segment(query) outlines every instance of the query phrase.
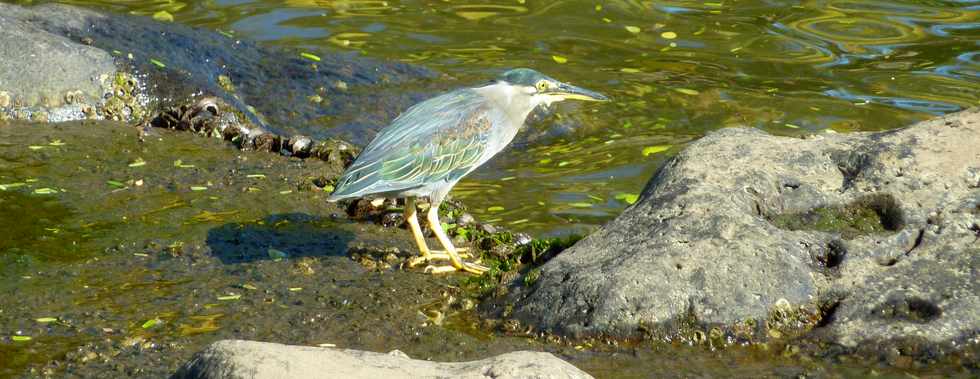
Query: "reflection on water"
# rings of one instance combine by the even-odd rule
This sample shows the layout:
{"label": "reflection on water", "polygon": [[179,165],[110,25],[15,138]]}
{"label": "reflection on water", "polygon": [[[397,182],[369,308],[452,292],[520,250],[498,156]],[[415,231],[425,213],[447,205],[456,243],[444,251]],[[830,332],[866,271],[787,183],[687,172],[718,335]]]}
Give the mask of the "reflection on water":
{"label": "reflection on water", "polygon": [[978,104],[980,100],[980,47],[980,9],[972,2],[938,1],[642,1],[478,1],[452,2],[359,0],[347,1],[310,0],[268,1],[219,0],[203,2],[111,1],[66,1],[149,15],[166,10],[180,23],[216,28],[274,44],[305,47],[329,47],[429,66],[457,77],[459,85],[479,83],[510,67],[525,66],[612,96],[616,101],[600,105],[561,105],[555,114],[529,126],[530,137],[463,181],[455,191],[478,217],[512,225],[538,235],[586,231],[616,215],[626,205],[623,194],[635,194],[674,148],[647,154],[661,146],[679,146],[717,128],[746,125],[785,135],[845,131],[882,130]]}

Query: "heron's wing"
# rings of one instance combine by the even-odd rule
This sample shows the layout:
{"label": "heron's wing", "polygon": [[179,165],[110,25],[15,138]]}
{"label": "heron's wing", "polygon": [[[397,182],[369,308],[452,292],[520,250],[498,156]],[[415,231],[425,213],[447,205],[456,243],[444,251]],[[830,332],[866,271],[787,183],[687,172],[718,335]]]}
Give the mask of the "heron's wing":
{"label": "heron's wing", "polygon": [[403,191],[441,182],[450,183],[454,182],[487,160],[488,140],[491,136],[492,126],[504,117],[487,104],[483,96],[466,89],[451,92],[415,105],[402,114],[370,143],[340,179],[332,198],[358,197],[376,193]]}

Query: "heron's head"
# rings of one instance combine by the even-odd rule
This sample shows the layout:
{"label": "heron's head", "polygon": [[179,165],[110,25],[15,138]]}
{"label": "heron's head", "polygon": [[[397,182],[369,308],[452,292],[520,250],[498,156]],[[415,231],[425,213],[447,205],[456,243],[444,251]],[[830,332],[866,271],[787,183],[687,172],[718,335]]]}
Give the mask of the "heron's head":
{"label": "heron's head", "polygon": [[561,82],[534,70],[526,68],[518,68],[507,71],[497,78],[497,82],[516,87],[516,92],[530,97],[529,103],[535,106],[541,104],[548,105],[552,103],[570,99],[592,101],[609,101],[608,97],[596,92]]}

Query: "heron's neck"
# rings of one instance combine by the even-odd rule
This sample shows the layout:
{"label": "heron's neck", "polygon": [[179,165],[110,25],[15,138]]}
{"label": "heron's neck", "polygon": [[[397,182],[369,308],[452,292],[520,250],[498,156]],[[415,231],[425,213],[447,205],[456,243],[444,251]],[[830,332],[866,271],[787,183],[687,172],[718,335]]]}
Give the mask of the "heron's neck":
{"label": "heron's neck", "polygon": [[519,125],[523,124],[527,116],[534,108],[537,104],[530,104],[530,96],[521,92],[520,87],[504,84],[497,83],[473,89],[494,103]]}

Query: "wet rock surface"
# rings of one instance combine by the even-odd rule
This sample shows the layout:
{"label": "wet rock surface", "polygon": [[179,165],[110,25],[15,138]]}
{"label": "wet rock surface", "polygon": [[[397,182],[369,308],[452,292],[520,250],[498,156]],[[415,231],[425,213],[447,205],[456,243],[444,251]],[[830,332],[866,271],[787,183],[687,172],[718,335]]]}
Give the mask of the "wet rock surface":
{"label": "wet rock surface", "polygon": [[[207,96],[218,97],[246,116],[247,120],[278,134],[289,135],[301,134],[318,139],[339,136],[364,144],[370,139],[369,130],[380,128],[401,111],[432,93],[430,79],[437,75],[427,69],[396,62],[383,62],[346,53],[315,51],[316,61],[301,57],[300,52],[274,49],[232,36],[171,23],[160,23],[149,18],[91,11],[64,5],[51,4],[27,7],[0,3],[0,41],[0,113],[9,118],[43,121],[61,121],[69,119],[94,118],[139,121],[169,107],[176,106]],[[62,106],[67,96],[75,106],[69,115]]]}
{"label": "wet rock surface", "polygon": [[[110,91],[109,79],[117,74],[114,58],[106,51],[79,43],[59,34],[49,33],[25,17],[21,12],[24,8],[0,3],[0,118],[19,118],[43,121],[60,121],[85,118],[81,103],[99,101],[105,93]],[[72,15],[80,20],[82,11]],[[75,11],[74,7],[65,9]]]}
{"label": "wet rock surface", "polygon": [[354,350],[283,345],[279,344],[236,340],[222,340],[214,343],[198,354],[172,377],[176,379],[231,378],[303,378],[326,377],[363,378],[414,378],[437,377],[474,378],[591,378],[593,377],[548,353],[519,351],[470,362],[436,362],[412,359],[406,354],[396,350],[386,354]]}
{"label": "wet rock surface", "polygon": [[545,264],[533,285],[512,290],[513,317],[540,330],[575,336],[608,335],[751,342],[801,334],[842,351],[864,351],[889,360],[903,356],[927,360],[960,349],[976,350],[980,328],[980,272],[980,111],[972,109],[889,132],[821,135],[803,139],[770,136],[753,129],[723,129],[697,141],[666,164],[648,184],[638,202],[613,221]]}

